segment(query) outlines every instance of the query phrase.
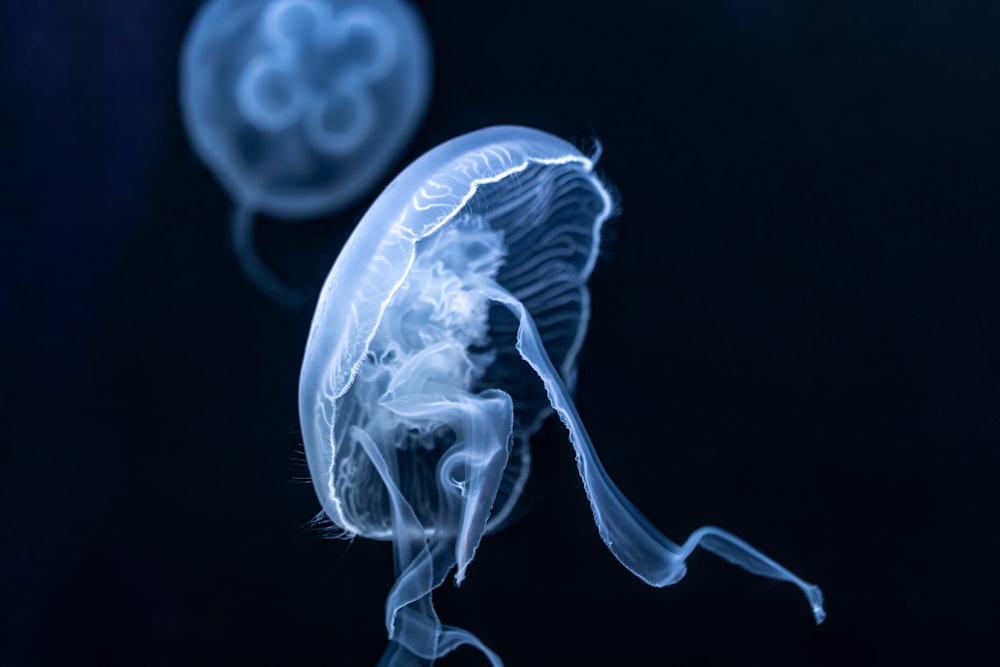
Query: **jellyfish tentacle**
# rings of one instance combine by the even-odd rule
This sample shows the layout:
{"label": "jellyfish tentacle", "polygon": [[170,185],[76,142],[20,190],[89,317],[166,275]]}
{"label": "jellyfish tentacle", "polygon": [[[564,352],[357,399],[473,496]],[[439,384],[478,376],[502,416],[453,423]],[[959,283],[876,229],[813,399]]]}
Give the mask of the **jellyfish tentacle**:
{"label": "jellyfish tentacle", "polygon": [[[386,626],[391,642],[380,664],[396,667],[425,664],[463,644],[469,644],[481,650],[494,667],[502,667],[502,661],[473,634],[463,629],[441,624],[432,603],[432,591],[443,583],[448,571],[458,563],[456,583],[460,582],[482,536],[510,450],[510,428],[513,412],[511,398],[499,390],[489,390],[476,396],[451,385],[434,381],[433,374],[412,369],[407,379],[392,385],[392,392],[380,401],[381,406],[404,418],[432,420],[452,424],[457,436],[456,443],[443,455],[438,467],[442,515],[434,522],[445,535],[428,539],[416,513],[399,488],[393,469],[384,453],[365,430],[357,426],[350,427],[350,435],[362,448],[376,469],[389,494],[392,515],[394,556],[397,579],[386,601]],[[434,366],[434,354],[425,356],[424,363]],[[445,526],[458,526],[454,534],[447,532]],[[442,346],[437,352],[445,354],[453,350]]]}
{"label": "jellyfish tentacle", "polygon": [[434,660],[421,657],[410,651],[402,644],[391,639],[376,667],[429,667],[434,664]]}
{"label": "jellyfish tentacle", "polygon": [[437,467],[439,506],[433,523],[439,532],[454,540],[457,585],[461,583],[485,530],[512,448],[513,402],[509,395],[499,389],[489,389],[475,395],[457,385],[467,383],[473,367],[463,344],[453,341],[444,341],[425,348],[406,361],[394,374],[385,393],[379,400],[379,405],[392,413],[394,422],[447,424],[454,432],[455,442],[440,458]]}
{"label": "jellyfish tentacle", "polygon": [[[433,658],[436,654],[437,630],[430,632],[429,643],[427,637],[418,635],[415,630],[401,631],[401,623],[397,622],[400,611],[428,596],[433,589],[433,559],[421,526],[416,514],[399,489],[388,463],[380,448],[365,430],[357,426],[351,426],[349,435],[359,443],[378,473],[389,494],[394,532],[393,546],[395,567],[397,579],[388,597],[386,608],[386,627],[391,639],[401,642],[418,654]],[[432,646],[422,650],[417,647],[428,643]],[[431,606],[432,622],[438,622]],[[418,622],[413,628],[421,627]]]}
{"label": "jellyfish tentacle", "polygon": [[[503,663],[499,656],[485,645],[474,635],[463,629],[447,625],[442,625],[438,648],[440,658],[462,645],[470,645],[479,650],[485,655],[493,667],[503,667]],[[397,641],[391,641],[376,667],[429,667],[434,661],[418,656]]]}
{"label": "jellyfish tentacle", "polygon": [[757,575],[790,582],[799,588],[809,601],[816,623],[820,625],[825,619],[824,598],[820,587],[803,580],[789,570],[738,537],[720,528],[713,526],[703,526],[692,533],[681,547],[682,558],[686,558],[696,547],[700,546],[727,561]]}
{"label": "jellyfish tentacle", "polygon": [[485,645],[478,637],[466,630],[455,626],[443,625],[439,645],[439,655],[443,656],[462,645],[470,645],[482,652],[489,661],[492,667],[503,667],[503,662],[499,656]]}
{"label": "jellyfish tentacle", "polygon": [[817,625],[824,620],[823,597],[819,588],[803,580],[744,541],[723,530],[708,526],[696,530],[682,546],[672,541],[650,523],[616,486],[603,467],[567,389],[547,354],[533,320],[520,300],[495,283],[482,285],[489,298],[509,309],[519,320],[516,346],[522,358],[531,366],[543,383],[550,402],[569,432],[570,440],[575,450],[578,468],[601,537],[616,558],[635,575],[650,585],[661,587],[677,583],[686,573],[685,560],[698,545],[754,574],[792,583],[801,590],[809,602]]}
{"label": "jellyfish tentacle", "polygon": [[457,526],[454,549],[456,569],[455,582],[459,586],[482,538],[510,454],[513,413],[512,399],[501,390],[487,390],[476,396],[451,387],[452,396],[437,394],[416,394],[384,401],[380,403],[403,418],[428,417],[454,425],[458,441],[442,456],[438,466],[438,479],[441,506],[436,524],[439,528]]}
{"label": "jellyfish tentacle", "polygon": [[240,204],[234,208],[230,225],[231,244],[240,267],[255,285],[273,301],[285,307],[297,307],[304,303],[308,296],[296,292],[280,282],[259,256],[254,242],[255,214],[248,206]]}

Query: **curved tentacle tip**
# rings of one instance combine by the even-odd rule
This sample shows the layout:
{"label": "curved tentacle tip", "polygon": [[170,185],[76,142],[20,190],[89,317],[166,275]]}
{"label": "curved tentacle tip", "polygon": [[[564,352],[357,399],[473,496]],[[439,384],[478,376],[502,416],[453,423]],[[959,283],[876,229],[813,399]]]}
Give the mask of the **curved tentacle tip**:
{"label": "curved tentacle tip", "polygon": [[810,586],[806,591],[807,598],[809,600],[816,624],[819,625],[823,623],[827,615],[823,605],[824,601],[824,597],[821,589],[817,586]]}

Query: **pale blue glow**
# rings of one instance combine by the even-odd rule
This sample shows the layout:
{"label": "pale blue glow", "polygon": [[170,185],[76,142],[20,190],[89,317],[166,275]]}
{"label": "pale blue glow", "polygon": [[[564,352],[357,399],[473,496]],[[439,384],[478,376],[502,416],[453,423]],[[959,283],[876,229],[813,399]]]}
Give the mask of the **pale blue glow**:
{"label": "pale blue glow", "polygon": [[180,95],[184,121],[195,151],[216,175],[236,203],[232,226],[237,254],[250,277],[267,292],[280,299],[285,291],[256,256],[252,240],[253,214],[262,212],[287,221],[336,212],[357,200],[383,176],[413,134],[427,106],[430,87],[430,51],[424,27],[414,9],[399,0],[211,0],[197,14],[182,49]]}
{"label": "pale blue glow", "polygon": [[307,343],[300,380],[299,405],[304,442],[313,482],[326,516],[346,534],[393,541],[397,580],[386,602],[386,625],[391,641],[382,664],[402,665],[438,658],[464,642],[479,647],[495,666],[501,660],[468,631],[440,624],[430,597],[454,567],[456,584],[464,580],[483,535],[504,525],[521,493],[530,468],[530,439],[553,409],[567,427],[600,536],[623,565],[652,586],[668,586],[684,577],[686,557],[699,545],[748,571],[796,584],[808,598],[817,622],[823,621],[822,593],[743,541],[717,528],[701,527],[680,546],[659,532],[620,492],[604,471],[571,398],[578,355],[589,320],[588,280],[599,250],[601,227],[613,210],[608,192],[593,172],[593,161],[566,142],[537,130],[509,126],[488,128],[459,137],[428,152],[400,174],[367,212],[336,261],[323,287]]}

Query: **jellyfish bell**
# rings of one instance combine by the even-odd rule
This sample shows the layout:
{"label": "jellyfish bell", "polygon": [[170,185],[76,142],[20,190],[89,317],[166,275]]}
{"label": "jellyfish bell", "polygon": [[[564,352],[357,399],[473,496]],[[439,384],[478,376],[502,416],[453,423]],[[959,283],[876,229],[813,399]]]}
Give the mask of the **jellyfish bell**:
{"label": "jellyfish bell", "polygon": [[754,573],[793,582],[808,596],[818,622],[823,616],[821,592],[736,537],[718,528],[702,527],[680,546],[662,534],[624,497],[604,471],[571,398],[577,360],[590,316],[586,283],[598,255],[602,227],[613,210],[611,198],[594,171],[594,161],[563,140],[531,128],[501,126],[476,131],[440,145],[407,167],[372,205],[341,252],[322,289],[307,342],[300,379],[299,408],[305,448],[314,486],[326,516],[345,533],[393,542],[397,578],[386,604],[386,626],[391,640],[384,664],[405,664],[409,659],[434,660],[464,642],[480,648],[495,666],[501,661],[470,632],[439,623],[430,595],[454,567],[456,584],[463,580],[483,536],[508,522],[530,471],[530,437],[554,410],[568,429],[587,496],[601,537],[622,564],[647,583],[664,587],[683,577],[686,557],[699,545]]}
{"label": "jellyfish bell", "polygon": [[250,277],[278,301],[288,293],[257,257],[252,241],[253,219],[258,212],[289,221],[338,212],[361,197],[384,175],[412,135],[426,110],[431,82],[429,42],[422,22],[415,10],[402,0],[211,0],[199,11],[183,44],[180,73],[180,98],[185,126],[197,155],[208,165],[235,202],[232,229],[237,256]]}

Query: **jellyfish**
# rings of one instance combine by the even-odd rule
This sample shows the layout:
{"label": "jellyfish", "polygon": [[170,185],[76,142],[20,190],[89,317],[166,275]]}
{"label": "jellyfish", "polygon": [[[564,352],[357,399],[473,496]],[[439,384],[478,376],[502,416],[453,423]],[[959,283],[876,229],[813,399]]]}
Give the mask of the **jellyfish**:
{"label": "jellyfish", "polygon": [[599,535],[621,564],[651,586],[676,584],[685,574],[685,559],[699,546],[752,573],[793,583],[805,594],[818,624],[825,616],[821,591],[739,538],[717,527],[701,527],[681,543],[673,542],[650,523],[607,476],[573,401],[577,361],[590,315],[587,282],[598,256],[602,227],[613,211],[612,199],[594,170],[595,160],[556,136],[525,127],[498,126],[469,133],[438,146],[408,166],[370,207],[335,262],[322,288],[306,345],[299,386],[300,421],[311,477],[325,517],[344,534],[392,542],[396,579],[386,602],[385,623],[390,641],[381,665],[428,664],[463,643],[479,648],[495,667],[503,662],[470,631],[440,623],[431,596],[453,570],[456,585],[464,580],[484,535],[508,525],[531,468],[530,439],[553,410],[565,424]]}
{"label": "jellyfish", "polygon": [[253,222],[258,212],[289,221],[338,212],[365,194],[388,169],[417,128],[427,106],[431,82],[429,45],[425,29],[416,11],[400,0],[211,0],[197,15],[181,49],[180,98],[185,126],[194,149],[221,182],[235,204],[230,225],[234,252],[247,275],[267,294],[279,302],[296,301],[294,295],[271,273],[257,254],[253,241]]}

